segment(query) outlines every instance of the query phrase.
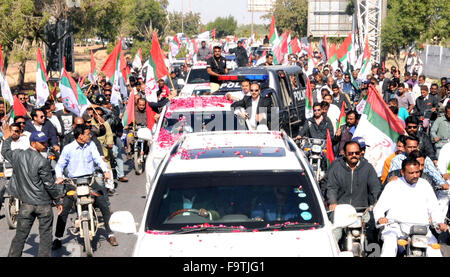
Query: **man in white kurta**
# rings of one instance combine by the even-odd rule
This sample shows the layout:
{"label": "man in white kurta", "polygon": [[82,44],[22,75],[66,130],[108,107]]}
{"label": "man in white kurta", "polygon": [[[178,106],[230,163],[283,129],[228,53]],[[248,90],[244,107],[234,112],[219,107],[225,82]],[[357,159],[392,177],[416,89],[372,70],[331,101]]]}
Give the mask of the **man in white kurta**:
{"label": "man in white kurta", "polygon": [[[439,230],[445,231],[446,227],[442,213],[440,211],[437,199],[432,188],[428,182],[420,177],[420,171],[419,164],[413,160],[407,159],[402,165],[402,177],[388,183],[383,191],[376,204],[374,210],[374,215],[375,219],[378,224],[385,224],[393,221],[396,223],[388,224],[382,232],[383,245],[381,257],[395,257],[397,253],[397,242],[399,237],[403,235],[403,232],[409,233],[409,228],[413,225],[426,225],[430,223],[430,217],[434,223],[439,222]],[[440,249],[433,249],[430,245],[438,241],[428,230],[429,245],[427,248],[427,256],[439,257],[442,256]]]}

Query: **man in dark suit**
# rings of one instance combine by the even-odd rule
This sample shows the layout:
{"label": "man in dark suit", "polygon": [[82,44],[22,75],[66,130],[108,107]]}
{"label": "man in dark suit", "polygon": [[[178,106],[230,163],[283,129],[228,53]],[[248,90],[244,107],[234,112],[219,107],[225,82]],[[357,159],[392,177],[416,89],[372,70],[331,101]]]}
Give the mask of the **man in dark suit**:
{"label": "man in dark suit", "polygon": [[230,107],[236,108],[240,107],[245,109],[245,111],[237,114],[249,120],[249,129],[255,129],[259,125],[267,125],[268,128],[270,128],[270,115],[272,103],[270,96],[262,97],[260,96],[261,92],[260,83],[255,82],[250,85],[250,92],[251,96],[245,96],[242,100],[234,102]]}

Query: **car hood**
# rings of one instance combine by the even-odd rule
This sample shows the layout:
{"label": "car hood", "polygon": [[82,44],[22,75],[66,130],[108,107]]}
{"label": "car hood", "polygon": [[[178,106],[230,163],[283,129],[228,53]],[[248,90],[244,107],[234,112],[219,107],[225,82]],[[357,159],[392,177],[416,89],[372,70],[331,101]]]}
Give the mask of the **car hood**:
{"label": "car hood", "polygon": [[134,251],[134,256],[147,257],[197,257],[201,256],[216,257],[271,257],[275,256],[290,257],[299,257],[303,256],[314,257],[326,257],[338,255],[337,245],[335,243],[330,229],[323,228],[312,230],[294,231],[254,232],[224,233],[211,233],[177,234],[169,235],[150,233],[141,233],[138,238]]}

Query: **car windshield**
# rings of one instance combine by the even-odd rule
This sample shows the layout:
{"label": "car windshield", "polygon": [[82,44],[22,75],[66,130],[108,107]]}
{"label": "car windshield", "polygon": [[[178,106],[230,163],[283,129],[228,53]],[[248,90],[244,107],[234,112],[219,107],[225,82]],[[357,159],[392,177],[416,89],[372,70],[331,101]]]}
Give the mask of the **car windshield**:
{"label": "car windshield", "polygon": [[175,231],[206,223],[210,226],[216,226],[216,230],[240,226],[240,230],[274,230],[270,226],[276,227],[281,225],[289,227],[287,223],[297,227],[295,230],[321,227],[324,223],[318,200],[312,189],[312,185],[303,170],[295,171],[275,172],[259,171],[209,172],[182,174],[163,174],[159,180],[146,218],[146,230],[158,230]]}
{"label": "car windshield", "polygon": [[236,115],[231,111],[225,111],[188,111],[184,112],[180,111],[170,112],[166,112],[162,122],[160,133],[158,137],[158,142],[161,147],[171,146],[183,133],[218,131],[247,130],[246,124],[244,120]]}
{"label": "car windshield", "polygon": [[199,68],[197,69],[191,69],[187,80],[187,84],[210,83],[210,78],[206,68]]}

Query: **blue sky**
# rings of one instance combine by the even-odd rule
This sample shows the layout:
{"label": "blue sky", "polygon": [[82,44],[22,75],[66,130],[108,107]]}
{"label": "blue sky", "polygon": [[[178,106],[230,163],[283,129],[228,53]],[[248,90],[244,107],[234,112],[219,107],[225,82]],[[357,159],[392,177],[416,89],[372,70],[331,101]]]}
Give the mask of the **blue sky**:
{"label": "blue sky", "polygon": [[[205,24],[216,19],[218,17],[225,17],[232,15],[237,21],[238,25],[245,24],[251,24],[251,13],[248,11],[247,0],[178,0],[169,0],[169,4],[168,9],[170,12],[174,11],[181,12],[182,8],[182,1],[184,6],[184,11],[189,12],[191,7],[193,13],[200,13],[201,17],[201,21]],[[254,24],[270,24],[270,20],[262,20],[260,17],[266,13],[256,12],[254,14]]]}

